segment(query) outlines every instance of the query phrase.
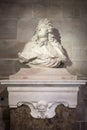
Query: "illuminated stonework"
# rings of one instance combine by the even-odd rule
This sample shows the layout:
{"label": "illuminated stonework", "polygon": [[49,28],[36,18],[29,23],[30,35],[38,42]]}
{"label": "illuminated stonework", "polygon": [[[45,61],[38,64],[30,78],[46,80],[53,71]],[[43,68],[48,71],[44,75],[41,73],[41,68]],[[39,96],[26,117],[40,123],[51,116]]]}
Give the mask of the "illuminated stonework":
{"label": "illuminated stonework", "polygon": [[22,52],[21,53],[19,52],[18,54],[20,63],[24,63],[29,66],[32,67],[40,66],[41,67],[59,67],[61,63],[65,63],[67,61],[67,57],[65,56],[63,47],[62,46],[58,41],[54,34],[54,29],[51,23],[51,22],[46,19],[41,19],[38,24],[35,32],[33,37],[32,38],[30,42],[29,40],[28,44],[27,42]]}

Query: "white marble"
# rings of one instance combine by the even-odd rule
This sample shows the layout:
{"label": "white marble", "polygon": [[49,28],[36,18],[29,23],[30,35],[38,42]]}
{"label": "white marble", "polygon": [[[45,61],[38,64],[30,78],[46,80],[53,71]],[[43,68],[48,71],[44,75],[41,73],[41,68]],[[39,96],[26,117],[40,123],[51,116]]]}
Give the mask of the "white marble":
{"label": "white marble", "polygon": [[65,69],[52,69],[42,68],[44,69],[38,68],[33,68],[29,69],[22,69],[17,73],[14,75],[10,76],[10,79],[8,80],[3,80],[2,79],[1,84],[6,84],[9,95],[9,107],[11,108],[15,108],[23,104],[28,105],[31,110],[31,113],[32,117],[37,118],[42,118],[42,119],[46,118],[50,118],[54,117],[56,113],[55,112],[56,107],[60,104],[64,104],[66,106],[71,108],[75,108],[77,105],[77,101],[79,88],[81,85],[85,85],[86,81],[84,80],[77,80],[77,76],[72,75],[68,73]]}
{"label": "white marble", "polygon": [[[55,33],[54,29],[55,29],[52,25],[50,21],[46,19],[41,19],[38,24],[35,32],[34,35],[30,41],[26,43],[25,47],[24,47],[23,51],[18,53],[20,63],[24,63],[29,66],[32,67],[38,66],[43,67],[52,67],[50,68],[58,67],[62,64],[60,63],[65,63],[67,61],[67,57],[66,56],[63,48],[61,44],[59,43],[57,38],[61,36],[56,36],[55,37]],[[57,35],[57,31],[56,30],[56,35]]]}
{"label": "white marble", "polygon": [[[43,80],[45,81],[37,80],[2,80],[1,82],[2,84],[15,85],[13,86],[19,85],[26,85],[24,86],[32,85],[36,85],[34,86],[41,85],[62,85],[63,87],[63,83],[65,85],[80,85],[80,84],[84,85],[85,83],[86,82],[87,82],[86,80],[57,80],[59,81],[55,80],[54,81],[50,80]],[[23,86],[21,86],[21,87],[22,87]]]}

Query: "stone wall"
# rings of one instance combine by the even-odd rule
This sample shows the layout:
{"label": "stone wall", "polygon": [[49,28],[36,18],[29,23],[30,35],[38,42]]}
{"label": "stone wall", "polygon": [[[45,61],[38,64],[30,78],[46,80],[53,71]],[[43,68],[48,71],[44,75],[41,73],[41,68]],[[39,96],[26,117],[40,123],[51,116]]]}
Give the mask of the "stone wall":
{"label": "stone wall", "polygon": [[[16,73],[17,65],[15,63],[17,60],[17,53],[22,50],[23,47],[26,42],[30,40],[35,30],[35,28],[38,22],[41,18],[47,18],[53,22],[54,27],[58,29],[61,37],[61,41],[69,56],[72,62],[72,66],[68,66],[67,68],[69,72],[77,74],[82,78],[86,78],[87,76],[87,42],[87,35],[86,37],[87,31],[86,25],[87,23],[87,12],[86,7],[87,9],[87,4],[86,0],[76,0],[78,1],[72,0],[43,0],[15,0],[1,0],[0,5],[0,56],[1,60],[0,61],[0,78],[5,78],[12,73]],[[16,65],[16,70],[15,68]]]}
{"label": "stone wall", "polygon": [[[47,18],[53,22],[54,27],[58,29],[61,37],[61,42],[66,50],[72,62],[72,66],[68,66],[67,69],[70,73],[78,75],[80,79],[87,79],[87,35],[87,1],[85,0],[0,0],[0,79],[4,79],[9,77],[8,76],[17,72],[22,65],[18,62],[17,57],[17,53],[22,50],[22,49],[26,42],[30,40],[35,30],[35,28],[38,22],[41,18]],[[0,112],[4,110],[6,110],[4,112],[8,113],[7,105],[8,103],[7,98],[7,94],[5,86],[1,87],[0,88]],[[5,114],[4,120],[8,122],[9,115]],[[3,115],[0,118],[2,121],[0,123],[0,129],[3,125],[5,127],[2,119]],[[85,96],[84,98],[86,103],[87,101],[87,93],[83,92]],[[83,115],[87,115],[87,108],[85,105],[84,110],[85,108],[85,114]],[[79,106],[79,113],[83,113],[81,108]],[[87,120],[87,116],[84,116],[85,120]],[[82,103],[83,107],[85,104],[85,102],[83,106],[83,101]]]}

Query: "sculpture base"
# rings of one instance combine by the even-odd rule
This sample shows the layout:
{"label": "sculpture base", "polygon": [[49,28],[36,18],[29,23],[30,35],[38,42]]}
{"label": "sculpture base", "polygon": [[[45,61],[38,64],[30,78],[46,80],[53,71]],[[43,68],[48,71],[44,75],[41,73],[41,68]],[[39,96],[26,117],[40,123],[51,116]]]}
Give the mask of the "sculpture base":
{"label": "sculpture base", "polygon": [[9,97],[9,105],[11,108],[15,108],[22,105],[23,104],[28,105],[30,107],[31,111],[31,115],[35,118],[50,118],[54,117],[56,113],[55,112],[56,107],[61,104],[63,104],[68,107],[73,108],[75,108],[77,104],[77,95],[79,87],[78,84],[76,87],[75,85],[73,86],[72,84],[68,86],[65,83],[65,85],[63,84],[60,88],[60,85],[56,85],[56,86],[54,85],[50,87],[49,85],[48,87],[46,86],[40,85],[32,87],[28,87],[22,86],[23,87],[18,86],[14,87],[8,87]]}
{"label": "sculpture base", "polygon": [[[9,107],[14,108],[22,105],[23,104],[28,105],[30,108],[32,117],[37,118],[51,118],[55,116],[55,110],[58,105],[63,104],[68,107],[73,108],[75,108],[77,104],[77,98],[79,87],[81,84],[85,84],[85,81],[79,80],[78,81],[76,76],[74,76],[70,75],[65,69],[54,69],[44,68],[42,69],[38,68],[35,68],[31,69],[23,69],[21,70],[16,74],[12,76],[11,75],[9,80],[6,80],[0,82],[3,84],[7,84],[8,87],[7,87],[9,95]],[[62,80],[59,80],[60,79]]]}
{"label": "sculpture base", "polygon": [[38,67],[34,68],[26,68],[28,69],[24,68],[20,69],[20,71],[15,74],[10,76],[9,78],[13,80],[13,79],[16,80],[14,79],[19,80],[40,80],[38,81],[44,80],[42,81],[47,80],[45,81],[49,80],[53,80],[51,81],[58,80],[77,80],[77,76],[76,75],[72,75],[64,68],[41,68]]}

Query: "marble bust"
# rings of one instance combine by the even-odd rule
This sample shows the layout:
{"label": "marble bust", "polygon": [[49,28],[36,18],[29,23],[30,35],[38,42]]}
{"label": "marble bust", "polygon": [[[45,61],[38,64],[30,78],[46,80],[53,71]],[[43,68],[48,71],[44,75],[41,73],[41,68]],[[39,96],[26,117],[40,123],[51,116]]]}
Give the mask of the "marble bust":
{"label": "marble bust", "polygon": [[65,56],[64,51],[62,46],[55,37],[53,31],[54,28],[49,20],[45,18],[46,19],[41,19],[38,24],[36,28],[36,30],[32,38],[29,42],[25,44],[23,51],[18,53],[19,61],[22,63],[24,63],[30,67],[46,67],[55,68],[59,67],[61,63],[65,63],[67,61],[67,57]]}

